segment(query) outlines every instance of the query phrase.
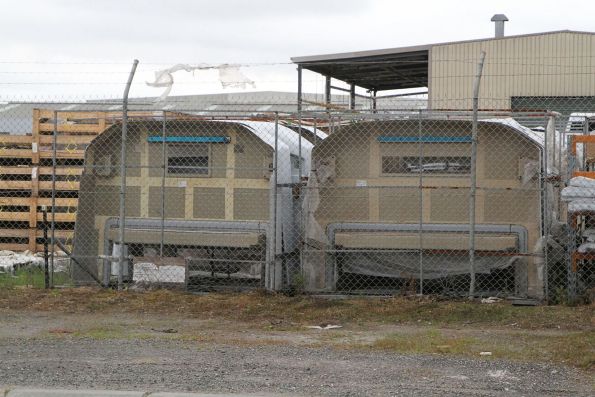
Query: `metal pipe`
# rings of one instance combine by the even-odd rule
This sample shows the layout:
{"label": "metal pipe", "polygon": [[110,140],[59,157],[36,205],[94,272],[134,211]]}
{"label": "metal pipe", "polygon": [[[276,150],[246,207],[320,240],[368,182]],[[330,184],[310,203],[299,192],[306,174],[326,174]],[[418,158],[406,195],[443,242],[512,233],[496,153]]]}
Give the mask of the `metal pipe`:
{"label": "metal pipe", "polygon": [[[337,231],[377,231],[381,232],[388,231],[415,232],[419,230],[419,224],[404,224],[366,223],[347,222],[343,223],[332,223],[327,226],[327,236],[332,245],[334,245],[334,237]],[[515,234],[518,236],[519,248],[520,253],[527,253],[528,249],[528,231],[524,226],[512,224],[480,224],[476,226],[476,231],[480,233],[502,233]],[[453,224],[441,223],[431,224],[425,223],[423,226],[423,231],[428,232],[447,232],[460,233],[468,231],[468,224]]]}
{"label": "metal pipe", "polygon": [[160,253],[160,258],[161,256],[163,259],[164,242],[165,212],[165,184],[167,167],[166,150],[166,113],[167,112],[163,111],[162,130],[162,164],[163,170],[162,170],[161,193],[161,221],[162,219],[161,228]]}
{"label": "metal pipe", "polygon": [[495,23],[495,33],[494,37],[496,38],[500,38],[504,37],[504,25],[507,20],[508,22],[508,18],[503,14],[495,14],[491,19],[491,21]]}
{"label": "metal pipe", "polygon": [[300,64],[298,67],[298,101],[297,106],[298,128],[298,170],[299,182],[301,181],[302,171],[302,114],[301,116],[302,110],[302,67]]}
{"label": "metal pipe", "polygon": [[325,103],[328,105],[332,104],[331,103],[331,77],[329,76],[325,76]]}
{"label": "metal pipe", "polygon": [[52,210],[51,231],[52,253],[50,264],[50,288],[53,288],[53,279],[55,255],[55,234],[56,202],[56,178],[57,156],[57,130],[58,125],[57,116],[58,112],[54,110],[52,145],[52,187],[51,200]]}
{"label": "metal pipe", "polygon": [[43,216],[43,220],[42,224],[44,244],[44,283],[45,289],[50,289],[49,262],[48,254],[49,256],[48,247],[48,228],[47,211],[47,207],[42,205]]}
{"label": "metal pipe", "polygon": [[469,214],[469,221],[470,225],[469,236],[469,261],[470,273],[469,296],[470,300],[474,296],[476,279],[475,270],[475,237],[476,221],[475,217],[477,180],[476,170],[477,154],[478,117],[479,95],[480,83],[486,54],[485,51],[481,51],[479,60],[473,85],[473,107],[472,130],[471,157],[471,169]]}
{"label": "metal pipe", "polygon": [[126,178],[126,148],[128,112],[128,97],[133,78],[139,61],[135,59],[132,66],[124,92],[123,99],[123,113],[121,139],[121,147],[120,172],[121,176],[120,193],[120,205],[119,216],[120,222],[119,239],[120,249],[118,273],[118,288],[120,291],[123,287],[123,268],[126,260],[125,255],[125,218]]}
{"label": "metal pipe", "polygon": [[298,78],[297,85],[298,83],[297,90],[297,110],[298,114],[301,112],[302,108],[302,66],[298,64],[297,70],[298,74]]}
{"label": "metal pipe", "polygon": [[350,98],[350,107],[349,105],[350,110],[355,110],[355,95],[356,97],[355,90],[355,84],[350,84],[350,94],[349,92]]}
{"label": "metal pipe", "polygon": [[101,281],[98,279],[96,275],[92,272],[84,265],[79,262],[72,254],[64,244],[62,244],[59,240],[55,242],[61,250],[80,268],[95,281],[98,285],[102,285]]}
{"label": "metal pipe", "polygon": [[[351,93],[351,88],[344,88],[332,85],[329,87],[332,88],[332,89],[344,92]],[[361,97],[359,98],[369,99],[370,97],[365,95],[354,93],[355,97]]]}
{"label": "metal pipe", "polygon": [[420,290],[420,295],[423,295],[423,148],[422,115],[422,110],[418,110],[418,125],[419,147],[419,216],[419,268]]}
{"label": "metal pipe", "polygon": [[375,88],[372,92],[372,107],[373,113],[377,113],[377,91]]}
{"label": "metal pipe", "polygon": [[426,91],[422,92],[418,92],[408,93],[399,94],[387,95],[376,97],[379,99],[393,98],[398,97],[402,97],[418,95],[426,95],[429,93]]}
{"label": "metal pipe", "polygon": [[[208,232],[219,233],[223,232],[228,233],[239,233],[250,232],[267,233],[269,222],[239,221],[211,221],[189,220],[166,220],[165,225],[167,229],[172,229],[181,233],[204,232]],[[157,219],[145,218],[129,218],[125,226],[130,230],[158,230],[161,226],[161,221]],[[105,220],[104,225],[104,238],[105,242],[110,242],[110,230],[119,227],[120,223],[117,217],[110,217]],[[110,256],[108,244],[105,244],[104,255]]]}
{"label": "metal pipe", "polygon": [[[549,132],[548,125],[549,123],[547,115],[545,118],[544,143],[543,170],[542,176],[543,180],[544,194],[543,204],[544,208],[544,220],[543,233],[544,239],[542,249],[543,247],[543,255],[544,261],[543,266],[544,290],[546,302],[548,298],[548,285],[547,281],[548,277],[548,250],[549,228],[549,218],[548,197],[548,184],[547,180],[548,176],[548,159],[550,152],[548,146],[548,138]],[[555,125],[554,130],[555,132]]]}
{"label": "metal pipe", "polygon": [[274,167],[273,182],[274,186],[273,193],[274,198],[273,205],[273,219],[271,220],[273,228],[272,251],[272,273],[270,289],[275,290],[277,286],[277,255],[278,241],[277,234],[278,200],[278,112],[275,112],[275,123],[274,130],[275,134],[274,139],[274,160],[273,169]]}

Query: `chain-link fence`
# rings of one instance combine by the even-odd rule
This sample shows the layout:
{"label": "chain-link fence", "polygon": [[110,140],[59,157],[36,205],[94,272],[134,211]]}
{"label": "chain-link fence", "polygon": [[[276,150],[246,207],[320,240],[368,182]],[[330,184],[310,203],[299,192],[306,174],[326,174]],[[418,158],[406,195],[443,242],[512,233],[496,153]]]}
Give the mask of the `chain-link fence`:
{"label": "chain-link fence", "polygon": [[[592,214],[595,209],[594,131],[595,109],[591,96],[507,98],[510,106],[502,106],[502,98],[484,95],[445,99],[433,96],[429,110],[427,95],[377,97],[338,95],[259,92],[253,93],[194,96],[135,97],[127,101],[108,99],[62,103],[7,101],[0,110],[3,133],[0,137],[0,265],[0,285],[19,283],[41,285],[97,285],[124,288],[172,287],[198,291],[264,289],[297,293],[396,294],[434,294],[453,296],[537,298],[554,304],[588,297],[594,287],[595,237]],[[470,71],[465,77],[470,81],[480,78]]]}

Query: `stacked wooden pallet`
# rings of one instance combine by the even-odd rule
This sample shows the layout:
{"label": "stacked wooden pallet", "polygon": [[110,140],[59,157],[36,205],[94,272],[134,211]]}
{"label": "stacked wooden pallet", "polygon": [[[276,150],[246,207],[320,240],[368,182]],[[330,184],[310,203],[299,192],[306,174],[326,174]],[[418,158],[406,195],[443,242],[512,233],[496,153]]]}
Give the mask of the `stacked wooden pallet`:
{"label": "stacked wooden pallet", "polygon": [[79,179],[84,161],[84,149],[93,139],[110,125],[110,114],[105,112],[69,112],[33,109],[33,131],[25,135],[0,135],[0,249],[19,251],[29,250],[35,252],[43,249],[41,222],[43,218],[42,207],[47,207],[48,219],[52,221],[53,155],[54,130],[56,130],[55,207],[56,238],[68,241],[72,238],[78,200]]}
{"label": "stacked wooden pallet", "polygon": [[[72,241],[78,201],[79,180],[83,169],[85,148],[94,138],[112,125],[121,121],[122,113],[113,111],[62,111],[33,109],[33,125],[31,133],[20,135],[0,135],[0,250],[25,251],[39,252],[43,250],[42,227],[44,205],[48,213],[48,222],[55,221],[55,237],[70,245]],[[184,120],[197,118],[197,116],[175,112],[132,111],[128,114],[130,120],[152,118],[160,118],[165,114],[168,120]],[[52,214],[52,193],[54,186],[52,179],[55,174],[55,212]],[[53,166],[54,151],[53,146],[54,138],[56,142],[56,167]]]}

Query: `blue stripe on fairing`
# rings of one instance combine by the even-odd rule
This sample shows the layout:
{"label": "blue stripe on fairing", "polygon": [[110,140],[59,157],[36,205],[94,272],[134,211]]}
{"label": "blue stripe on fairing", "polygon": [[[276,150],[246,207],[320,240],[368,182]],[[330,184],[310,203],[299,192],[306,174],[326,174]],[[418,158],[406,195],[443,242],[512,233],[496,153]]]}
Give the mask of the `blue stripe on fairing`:
{"label": "blue stripe on fairing", "polygon": [[[224,136],[165,136],[165,143],[230,143],[230,137]],[[161,136],[149,136],[147,139],[148,142],[153,143],[160,143],[164,142],[164,138]]]}
{"label": "blue stripe on fairing", "polygon": [[378,142],[383,143],[420,143],[418,142],[427,143],[468,143],[472,142],[472,136],[456,136],[452,137],[444,136],[424,136],[420,137],[416,136],[379,136],[377,138]]}

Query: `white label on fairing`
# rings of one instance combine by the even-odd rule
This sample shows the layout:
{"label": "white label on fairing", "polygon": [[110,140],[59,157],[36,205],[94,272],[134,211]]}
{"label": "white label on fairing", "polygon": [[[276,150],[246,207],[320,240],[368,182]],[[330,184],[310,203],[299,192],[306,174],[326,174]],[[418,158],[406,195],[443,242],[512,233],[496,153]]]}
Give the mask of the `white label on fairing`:
{"label": "white label on fairing", "polygon": [[33,153],[37,153],[38,151],[38,146],[36,142],[32,142],[32,151]]}
{"label": "white label on fairing", "polygon": [[367,181],[365,180],[356,180],[355,186],[358,187],[366,187],[367,185]]}

